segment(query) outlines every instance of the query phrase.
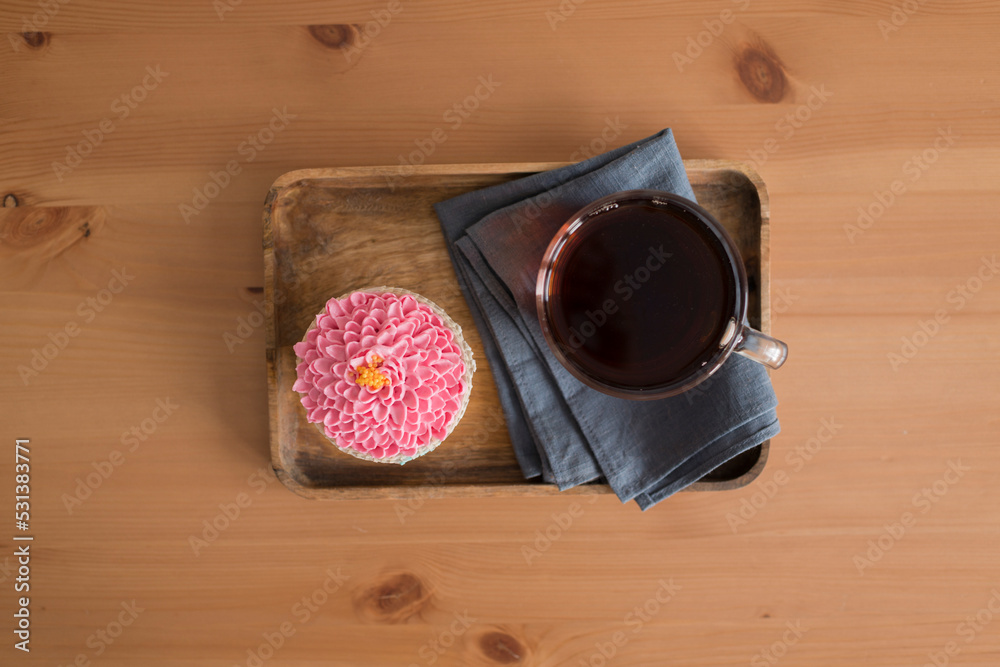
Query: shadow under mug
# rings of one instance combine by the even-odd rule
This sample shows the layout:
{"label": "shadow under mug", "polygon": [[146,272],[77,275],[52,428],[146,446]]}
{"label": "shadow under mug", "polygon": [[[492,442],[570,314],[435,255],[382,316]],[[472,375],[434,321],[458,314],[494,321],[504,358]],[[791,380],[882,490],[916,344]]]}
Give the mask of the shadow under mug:
{"label": "shadow under mug", "polygon": [[632,190],[612,194],[584,207],[569,219],[554,236],[544,255],[536,281],[536,305],[542,331],[555,356],[575,377],[598,391],[624,399],[647,400],[674,396],[695,387],[716,372],[733,352],[777,370],[787,358],[787,345],[750,327],[747,321],[748,280],[739,249],[721,224],[701,206],[675,194],[650,190]]}

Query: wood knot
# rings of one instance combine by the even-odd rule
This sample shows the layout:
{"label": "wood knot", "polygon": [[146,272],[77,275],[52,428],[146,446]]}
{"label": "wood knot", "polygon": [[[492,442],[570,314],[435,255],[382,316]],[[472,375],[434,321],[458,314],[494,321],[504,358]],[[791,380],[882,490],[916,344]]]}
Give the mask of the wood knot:
{"label": "wood knot", "polygon": [[360,34],[360,26],[353,24],[326,24],[324,25],[312,25],[308,26],[309,33],[319,43],[328,48],[336,50],[343,50],[355,45],[358,41]]}
{"label": "wood knot", "polygon": [[20,34],[21,38],[28,47],[32,49],[39,50],[45,47],[51,41],[51,32],[33,31],[31,32],[24,32]]}
{"label": "wood knot", "polygon": [[103,226],[104,212],[96,207],[35,207],[25,206],[7,207],[7,201],[5,197],[3,212],[0,216],[0,241],[3,245],[15,250],[25,250],[30,248],[45,247],[42,255],[55,256]]}
{"label": "wood knot", "polygon": [[430,591],[416,575],[406,572],[383,574],[375,581],[358,591],[354,597],[354,606],[360,616],[374,622],[385,623],[400,623],[419,613],[430,599]]}
{"label": "wood knot", "polygon": [[478,645],[484,657],[496,664],[512,664],[524,662],[528,652],[525,646],[518,640],[511,635],[503,631],[491,630],[480,636],[478,640]]}
{"label": "wood knot", "polygon": [[18,206],[19,202],[18,198],[13,193],[9,193],[3,197],[3,204],[2,204],[4,208],[13,208]]}
{"label": "wood knot", "polygon": [[18,209],[12,209],[9,214],[5,214],[0,225],[4,244],[12,248],[25,249],[50,241],[54,238],[60,236],[60,232],[68,226],[76,223],[67,208],[47,207],[42,208],[26,207]]}
{"label": "wood knot", "polygon": [[246,291],[251,294],[262,294],[265,289],[261,286],[250,286],[246,287]]}
{"label": "wood knot", "polygon": [[735,66],[741,82],[751,95],[759,101],[769,103],[779,103],[785,95],[788,85],[783,64],[774,52],[767,46],[744,45],[735,57]]}

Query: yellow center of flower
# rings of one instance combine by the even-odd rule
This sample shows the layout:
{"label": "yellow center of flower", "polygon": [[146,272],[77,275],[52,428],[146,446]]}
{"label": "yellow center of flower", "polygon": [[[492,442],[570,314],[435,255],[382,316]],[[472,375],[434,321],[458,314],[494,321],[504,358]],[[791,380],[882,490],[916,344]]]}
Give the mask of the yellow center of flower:
{"label": "yellow center of flower", "polygon": [[390,379],[377,369],[382,365],[383,361],[381,357],[373,355],[370,365],[362,365],[357,368],[357,374],[356,383],[363,386],[367,386],[371,391],[377,391],[390,384]]}

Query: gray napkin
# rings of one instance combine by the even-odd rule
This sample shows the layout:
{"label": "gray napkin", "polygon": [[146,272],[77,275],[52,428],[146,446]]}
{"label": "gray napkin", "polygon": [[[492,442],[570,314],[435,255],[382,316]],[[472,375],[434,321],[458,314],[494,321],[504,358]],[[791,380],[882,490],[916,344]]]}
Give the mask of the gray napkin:
{"label": "gray napkin", "polygon": [[631,189],[657,189],[695,199],[670,129],[581,163],[462,195],[435,205],[459,282],[481,334],[497,387],[517,459],[526,478],[541,477],[563,489],[604,477],[622,501],[636,500],[643,510],[691,484],[722,463],[777,434],[776,399],[765,368],[736,354],[708,381],[679,396],[653,401],[633,401],[615,398],[593,390],[574,378],[550,352],[537,319],[534,293],[537,274],[546,246],[565,221],[583,206],[608,194]]}

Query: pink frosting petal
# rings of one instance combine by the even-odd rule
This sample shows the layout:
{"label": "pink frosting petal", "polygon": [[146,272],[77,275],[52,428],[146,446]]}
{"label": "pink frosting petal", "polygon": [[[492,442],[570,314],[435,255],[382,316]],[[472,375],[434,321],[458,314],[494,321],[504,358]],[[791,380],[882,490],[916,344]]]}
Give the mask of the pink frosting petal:
{"label": "pink frosting petal", "polygon": [[333,317],[342,316],[346,314],[339,300],[335,299],[330,299],[327,303],[325,309],[326,313]]}
{"label": "pink frosting petal", "polygon": [[389,416],[392,423],[398,426],[402,426],[405,422],[407,411],[406,406],[399,402],[396,402],[389,407]]}
{"label": "pink frosting petal", "polygon": [[414,391],[406,390],[404,388],[400,402],[407,408],[411,410],[417,410],[418,406],[418,402],[417,397]]}
{"label": "pink frosting petal", "polygon": [[323,358],[319,358],[310,364],[312,370],[316,373],[322,375],[329,374],[335,362],[330,358],[325,357]]}
{"label": "pink frosting petal", "polygon": [[377,343],[382,346],[391,346],[395,342],[397,330],[394,325],[389,325],[382,329],[377,336]]}

